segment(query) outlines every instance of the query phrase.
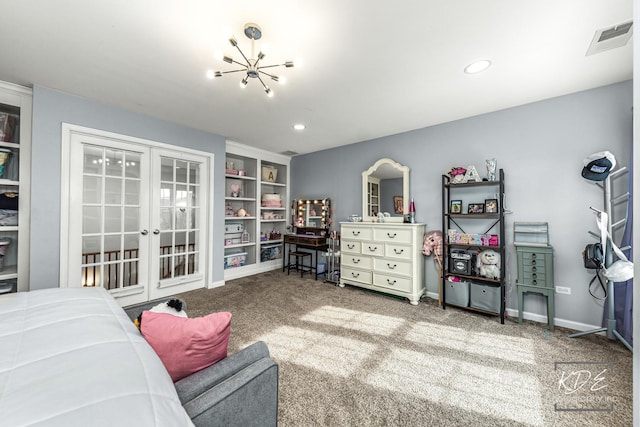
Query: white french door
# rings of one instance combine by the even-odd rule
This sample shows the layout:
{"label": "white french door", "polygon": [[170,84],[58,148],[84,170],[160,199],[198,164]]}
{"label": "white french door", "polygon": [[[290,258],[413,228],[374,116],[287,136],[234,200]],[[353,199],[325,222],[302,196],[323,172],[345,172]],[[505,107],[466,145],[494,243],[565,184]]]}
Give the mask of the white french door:
{"label": "white french door", "polygon": [[176,149],[158,148],[121,138],[71,131],[69,135],[68,151],[63,150],[63,169],[65,173],[63,187],[63,215],[62,227],[68,238],[62,243],[61,262],[61,286],[99,286],[108,289],[123,306],[160,298],[205,286],[208,230],[209,157]]}

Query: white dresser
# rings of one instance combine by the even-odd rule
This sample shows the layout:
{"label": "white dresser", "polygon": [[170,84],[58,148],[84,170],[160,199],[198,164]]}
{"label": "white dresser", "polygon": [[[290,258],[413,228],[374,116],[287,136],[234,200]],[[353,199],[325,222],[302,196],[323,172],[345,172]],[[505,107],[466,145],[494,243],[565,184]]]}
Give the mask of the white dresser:
{"label": "white dresser", "polygon": [[424,260],[421,250],[425,228],[425,224],[344,222],[341,225],[341,261],[340,286],[351,285],[408,298],[411,304],[417,305],[426,288],[424,281]]}

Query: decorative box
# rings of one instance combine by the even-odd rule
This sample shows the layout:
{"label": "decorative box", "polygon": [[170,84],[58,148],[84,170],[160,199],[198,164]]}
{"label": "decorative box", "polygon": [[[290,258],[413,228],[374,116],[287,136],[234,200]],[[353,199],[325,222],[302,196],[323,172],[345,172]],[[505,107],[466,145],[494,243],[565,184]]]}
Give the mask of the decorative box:
{"label": "decorative box", "polygon": [[224,260],[224,269],[240,267],[245,265],[247,253],[245,251],[241,253],[236,253],[225,255]]}
{"label": "decorative box", "polygon": [[277,178],[278,170],[275,168],[266,166],[262,166],[262,180],[268,182],[276,182]]}

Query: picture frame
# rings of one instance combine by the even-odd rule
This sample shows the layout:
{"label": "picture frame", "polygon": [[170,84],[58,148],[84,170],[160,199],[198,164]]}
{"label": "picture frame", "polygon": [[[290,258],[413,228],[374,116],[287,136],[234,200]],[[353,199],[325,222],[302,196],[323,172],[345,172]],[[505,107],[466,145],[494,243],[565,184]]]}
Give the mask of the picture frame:
{"label": "picture frame", "polygon": [[462,213],[462,201],[460,200],[451,200],[450,205],[450,210],[449,212],[453,214],[458,214]]}
{"label": "picture frame", "polygon": [[394,212],[397,214],[403,214],[404,212],[403,197],[401,196],[393,196]]}
{"label": "picture frame", "polygon": [[484,213],[485,205],[484,203],[469,203],[468,208],[468,214],[482,214]]}
{"label": "picture frame", "polygon": [[498,200],[496,199],[485,199],[485,205],[484,212],[487,213],[497,213],[498,211]]}

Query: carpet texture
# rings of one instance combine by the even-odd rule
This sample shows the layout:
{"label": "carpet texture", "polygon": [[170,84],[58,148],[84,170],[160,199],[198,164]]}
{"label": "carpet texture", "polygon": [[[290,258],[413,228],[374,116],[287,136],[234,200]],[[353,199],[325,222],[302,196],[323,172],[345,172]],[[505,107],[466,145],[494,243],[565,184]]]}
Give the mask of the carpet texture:
{"label": "carpet texture", "polygon": [[218,311],[228,311],[233,314],[229,347],[230,354],[258,340],[264,340],[280,367],[279,426],[304,426],[628,426],[632,424],[632,354],[621,344],[596,335],[568,339],[569,329],[558,328],[551,334],[542,323],[529,322],[519,325],[516,319],[508,318],[503,326],[497,318],[451,308],[442,311],[432,299],[425,299],[416,307],[406,301],[353,287],[340,288],[330,283],[274,271],[227,282],[224,287],[208,290],[202,289],[177,295],[186,301],[188,317],[195,317]]}

